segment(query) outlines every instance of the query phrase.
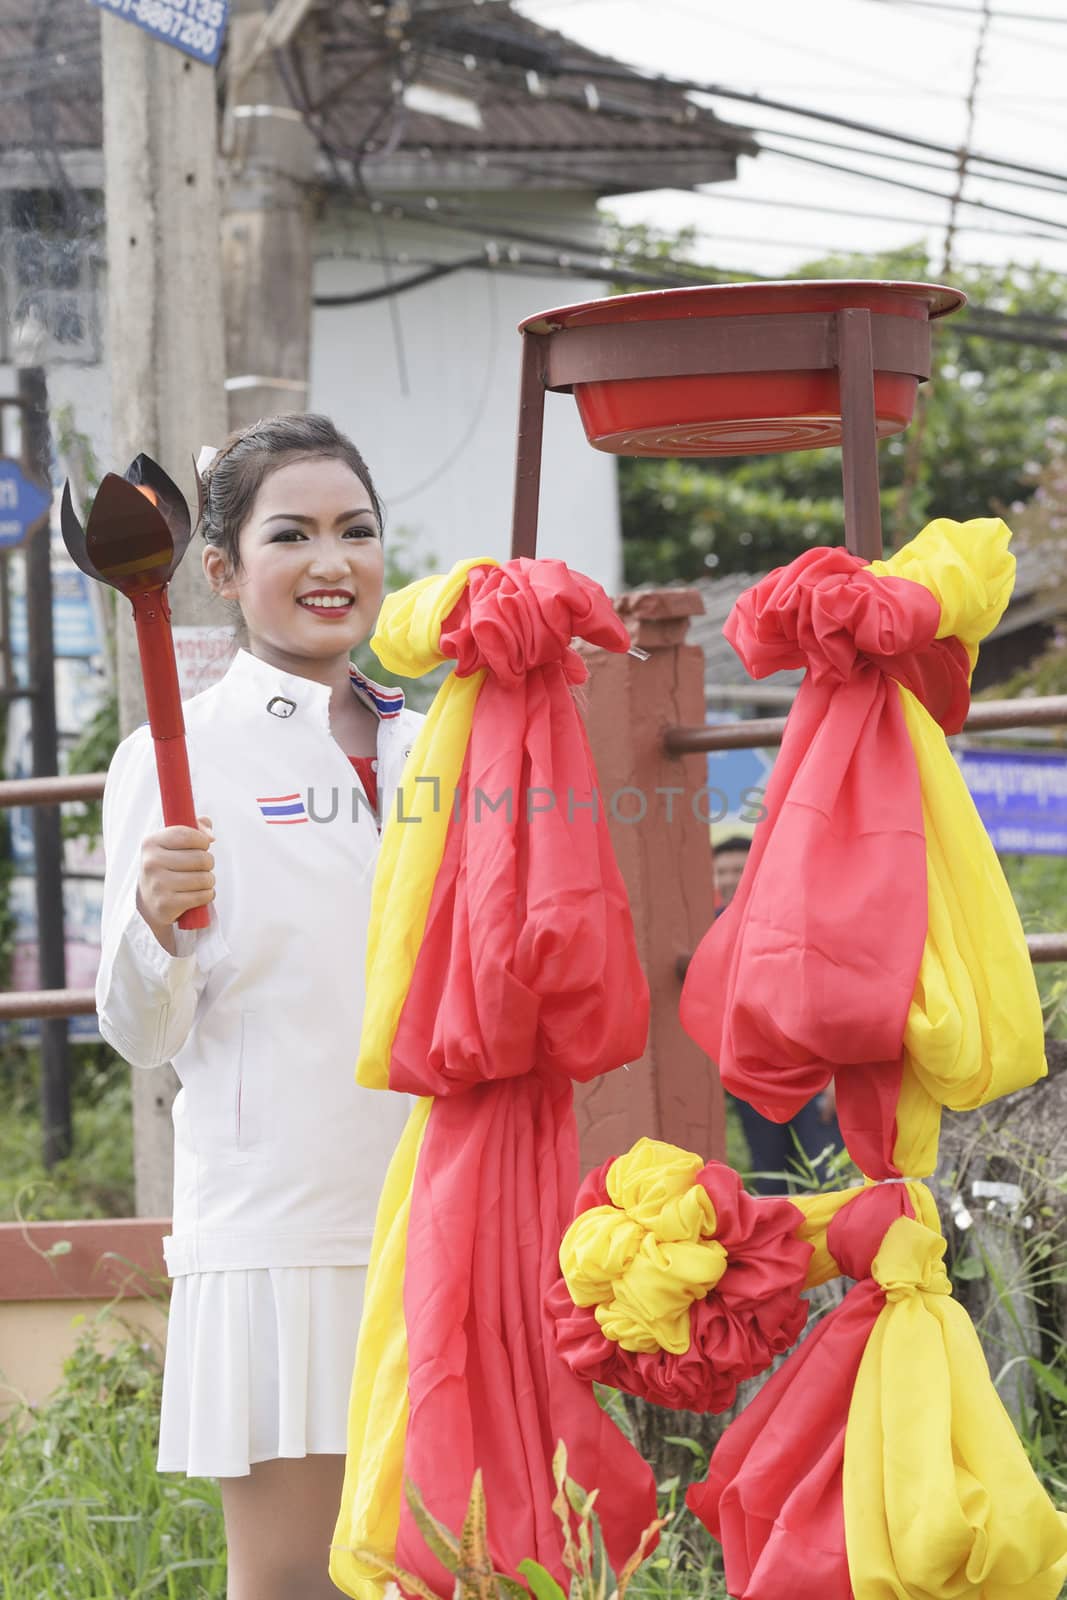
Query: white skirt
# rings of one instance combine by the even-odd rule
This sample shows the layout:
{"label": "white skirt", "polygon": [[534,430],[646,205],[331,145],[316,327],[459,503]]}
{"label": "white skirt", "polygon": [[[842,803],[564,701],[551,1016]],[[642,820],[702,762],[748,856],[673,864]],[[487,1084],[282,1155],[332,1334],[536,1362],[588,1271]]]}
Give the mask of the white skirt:
{"label": "white skirt", "polygon": [[257,1461],[314,1454],[345,1454],[348,1406],[366,1273],[365,1266],[319,1266],[208,1272],[180,1276],[173,1281],[164,1370],[158,1471],[210,1477],[245,1476]]}

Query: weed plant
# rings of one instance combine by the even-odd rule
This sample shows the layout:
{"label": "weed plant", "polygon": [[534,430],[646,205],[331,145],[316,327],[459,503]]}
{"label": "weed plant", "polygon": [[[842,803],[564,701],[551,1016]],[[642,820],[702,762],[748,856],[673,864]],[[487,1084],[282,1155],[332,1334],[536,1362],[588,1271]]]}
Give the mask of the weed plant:
{"label": "weed plant", "polygon": [[225,1543],[218,1486],[213,1481],[158,1474],[155,1468],[161,1383],[160,1351],[140,1329],[107,1352],[100,1347],[100,1321],[117,1313],[110,1309],[85,1324],[56,1394],[38,1408],[21,1402],[0,1425],[0,1600],[223,1600],[226,1587]]}

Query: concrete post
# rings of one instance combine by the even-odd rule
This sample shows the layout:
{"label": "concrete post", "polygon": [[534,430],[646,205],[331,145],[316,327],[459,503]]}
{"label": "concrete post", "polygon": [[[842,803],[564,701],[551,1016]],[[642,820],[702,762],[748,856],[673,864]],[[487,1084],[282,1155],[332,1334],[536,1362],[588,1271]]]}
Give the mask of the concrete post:
{"label": "concrete post", "polygon": [[[113,423],[113,458],[109,465],[121,471],[138,451],[148,452],[177,481],[196,512],[193,458],[200,443],[220,440],[227,430],[217,160],[215,72],[118,17],[101,17],[108,264],[108,331]],[[138,1215],[160,1217],[171,1212],[173,1167],[171,1107],[178,1083],[170,1066],[133,1075],[136,1206]],[[117,652],[121,730],[126,734],[146,718],[130,607],[120,601]],[[205,583],[194,546],[170,585],[174,623],[220,625],[219,610]]]}

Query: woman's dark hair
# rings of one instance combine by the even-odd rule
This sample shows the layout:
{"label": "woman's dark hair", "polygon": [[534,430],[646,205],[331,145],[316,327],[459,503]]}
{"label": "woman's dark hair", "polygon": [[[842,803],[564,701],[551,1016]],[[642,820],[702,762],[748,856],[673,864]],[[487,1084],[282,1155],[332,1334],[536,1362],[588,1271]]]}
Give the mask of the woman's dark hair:
{"label": "woman's dark hair", "polygon": [[202,499],[200,525],[205,541],[223,551],[234,571],[240,567],[239,535],[264,480],[273,471],[296,460],[317,457],[345,461],[369,493],[380,531],[383,526],[383,509],[363,457],[353,443],[323,414],[293,413],[266,417],[230,436],[200,478]]}

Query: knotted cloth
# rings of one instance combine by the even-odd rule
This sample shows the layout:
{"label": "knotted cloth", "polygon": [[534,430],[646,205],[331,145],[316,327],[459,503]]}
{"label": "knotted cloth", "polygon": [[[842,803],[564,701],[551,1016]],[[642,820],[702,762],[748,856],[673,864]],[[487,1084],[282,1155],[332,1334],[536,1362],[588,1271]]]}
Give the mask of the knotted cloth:
{"label": "knotted cloth", "polygon": [[373,1600],[392,1561],[447,1596],[453,1584],[417,1532],[401,1492],[405,1476],[416,1484],[433,1516],[459,1529],[476,1467],[485,1473],[492,1559],[506,1573],[531,1556],[563,1579],[550,1458],[563,1438],[574,1478],[600,1490],[598,1505],[607,1548],[616,1566],[629,1556],[656,1510],[653,1476],[558,1355],[544,1301],[557,1276],[558,1242],[569,1220],[579,1175],[571,1087],[641,1055],[647,1034],[648,998],[624,889],[595,792],[592,759],[571,689],[587,676],[572,637],[624,652],[630,640],[603,590],[558,561],[463,562],[445,577],[425,579],[386,601],[373,645],[386,668],[413,677],[451,658],[457,665],[437,697],[405,769],[396,815],[387,821],[373,896],[367,967],[367,1006],[357,1072],[360,1083],[422,1096],[394,1159],[379,1211],[350,1403],[348,1461],[330,1571],[342,1591]]}
{"label": "knotted cloth", "polygon": [[[688,1491],[688,1505],[722,1543],[729,1594],[751,1600],[1054,1600],[1067,1569],[1067,1523],[1042,1490],[996,1392],[970,1318],[953,1299],[943,1259],[946,1247],[932,1195],[921,1182],[883,1182],[787,1200],[747,1196],[731,1171],[671,1145],[645,1139],[585,1181],[560,1252],[563,1272],[551,1298],[560,1350],[574,1371],[660,1403],[714,1411],[731,1402],[737,1379],[763,1371],[796,1337],[807,1313],[799,1291],[839,1276],[856,1280],[841,1304],[824,1318],[727,1429],[712,1456],[708,1479]],[[721,1272],[699,1254],[713,1234],[727,1260]],[[676,1320],[684,1302],[691,1339],[680,1351]],[[746,1282],[730,1285],[730,1272],[748,1273]]]}
{"label": "knotted cloth", "polygon": [[729,1592],[748,1600],[885,1600],[1055,1600],[1067,1571],[1067,1517],[1056,1511],[1037,1479],[992,1382],[973,1324],[953,1297],[942,1259],[945,1247],[931,1194],[917,1184],[881,1184],[795,1202],[810,1215],[800,1234],[816,1244],[810,1281],[837,1273],[857,1280],[840,1306],[823,1319],[726,1431],[713,1456],[707,1482],[689,1490],[688,1504],[723,1545]]}
{"label": "knotted cloth", "polygon": [[835,1077],[839,1120],[849,1151],[864,1172],[876,1177],[933,1171],[941,1107],[972,1108],[1038,1079],[1045,1071],[1040,1004],[1019,918],[995,854],[944,739],[965,721],[978,640],[1000,619],[1015,573],[1006,525],[992,518],[961,523],[935,520],[891,560],[867,565],[843,549],[813,549],[754,585],[736,604],[724,630],[751,674],[758,678],[787,667],[808,669],[789,717],[744,876],[730,905],[702,941],[688,969],[680,1010],[684,1027],[719,1065],[725,1086],[772,1120],[785,1122]]}

